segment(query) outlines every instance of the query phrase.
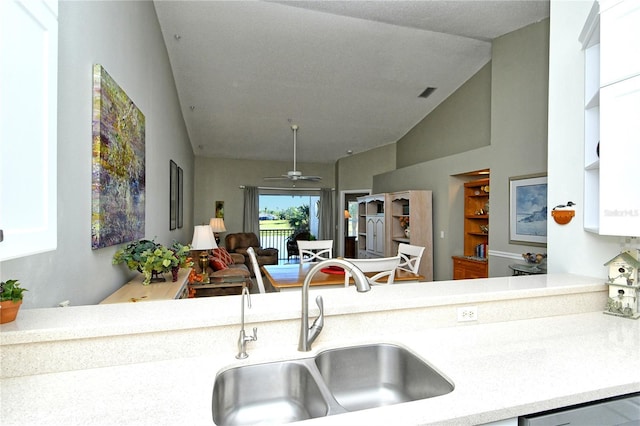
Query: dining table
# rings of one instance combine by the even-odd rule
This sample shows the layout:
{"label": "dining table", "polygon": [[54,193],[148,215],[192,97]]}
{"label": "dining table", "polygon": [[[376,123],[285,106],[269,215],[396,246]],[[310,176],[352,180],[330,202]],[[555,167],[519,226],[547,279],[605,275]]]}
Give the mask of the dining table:
{"label": "dining table", "polygon": [[[316,264],[314,263],[303,263],[301,264],[293,264],[263,265],[261,268],[264,273],[265,278],[269,280],[276,291],[286,291],[301,288],[308,273]],[[315,273],[312,279],[309,286],[323,286],[327,287],[344,286],[345,282],[345,277],[344,270],[337,268],[324,268]],[[396,269],[394,282],[416,282],[425,280],[423,276],[400,269]],[[351,277],[349,285],[354,285],[354,281]],[[375,272],[364,274],[370,276],[375,275]]]}

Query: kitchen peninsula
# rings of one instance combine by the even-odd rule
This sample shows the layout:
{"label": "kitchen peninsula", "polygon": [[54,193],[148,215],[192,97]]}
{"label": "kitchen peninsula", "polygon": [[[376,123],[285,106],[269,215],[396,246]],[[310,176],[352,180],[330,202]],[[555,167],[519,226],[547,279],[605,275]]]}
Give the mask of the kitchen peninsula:
{"label": "kitchen peninsula", "polygon": [[[0,326],[2,405],[0,415],[3,425],[50,424],[173,424],[212,425],[211,400],[213,381],[218,370],[231,366],[310,356],[324,349],[373,342],[389,342],[406,346],[437,368],[455,384],[454,392],[435,398],[311,420],[303,423],[329,425],[358,424],[477,424],[515,418],[519,415],[640,391],[640,322],[602,314],[608,292],[601,279],[569,275],[541,275],[379,286],[362,295],[345,288],[311,290],[311,297],[321,293],[325,301],[325,327],[310,353],[297,352],[301,295],[296,292],[252,295],[252,308],[245,311],[247,327],[258,327],[259,340],[248,345],[249,358],[239,362],[235,357],[240,318],[240,296],[140,303],[23,310],[17,321]],[[477,306],[478,322],[457,322],[458,307]],[[616,374],[616,367],[624,363],[624,374]]]}

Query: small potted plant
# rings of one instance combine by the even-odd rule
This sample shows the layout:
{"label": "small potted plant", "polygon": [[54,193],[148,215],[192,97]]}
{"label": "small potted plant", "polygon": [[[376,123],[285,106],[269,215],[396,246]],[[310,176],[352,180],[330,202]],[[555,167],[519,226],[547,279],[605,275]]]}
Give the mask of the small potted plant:
{"label": "small potted plant", "polygon": [[23,292],[28,290],[21,287],[19,281],[14,279],[10,279],[5,282],[3,280],[0,284],[0,324],[10,322],[15,320],[19,309],[22,303],[23,296]]}

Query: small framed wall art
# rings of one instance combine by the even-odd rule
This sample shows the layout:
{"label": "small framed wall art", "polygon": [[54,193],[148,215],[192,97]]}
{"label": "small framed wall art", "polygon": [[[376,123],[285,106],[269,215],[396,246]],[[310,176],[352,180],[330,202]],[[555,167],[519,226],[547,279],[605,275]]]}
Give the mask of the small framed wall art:
{"label": "small framed wall art", "polygon": [[178,167],[176,163],[172,160],[170,160],[170,185],[169,189],[170,199],[170,230],[176,229],[178,220]]}
{"label": "small framed wall art", "polygon": [[215,218],[219,218],[224,219],[224,201],[216,201],[215,204]]}
{"label": "small framed wall art", "polygon": [[510,202],[509,221],[510,243],[546,247],[547,241],[547,174],[535,174],[537,175],[516,176],[509,179]]}

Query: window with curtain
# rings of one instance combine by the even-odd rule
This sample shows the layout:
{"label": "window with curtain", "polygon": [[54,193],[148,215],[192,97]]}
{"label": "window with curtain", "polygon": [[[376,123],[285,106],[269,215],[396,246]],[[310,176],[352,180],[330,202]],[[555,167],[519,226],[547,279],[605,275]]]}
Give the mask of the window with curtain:
{"label": "window with curtain", "polygon": [[300,229],[306,229],[310,231],[312,235],[318,237],[319,217],[319,194],[305,193],[300,194],[300,191],[292,191],[287,194],[286,190],[279,193],[273,190],[261,190],[259,197],[259,211],[260,227],[261,231],[269,229],[282,229],[287,228],[294,232]]}

